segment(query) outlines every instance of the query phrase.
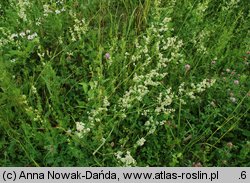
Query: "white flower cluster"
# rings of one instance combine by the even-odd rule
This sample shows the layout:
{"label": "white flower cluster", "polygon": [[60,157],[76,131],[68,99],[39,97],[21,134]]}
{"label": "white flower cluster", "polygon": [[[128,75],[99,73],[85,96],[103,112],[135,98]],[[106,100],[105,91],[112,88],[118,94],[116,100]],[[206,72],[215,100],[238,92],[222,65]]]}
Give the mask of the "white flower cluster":
{"label": "white flower cluster", "polygon": [[72,29],[70,26],[69,30],[71,37],[71,39],[74,43],[77,39],[78,40],[82,39],[82,35],[83,35],[87,32],[88,28],[88,24],[86,22],[84,18],[80,20],[77,18],[76,14],[71,11],[69,13],[72,18],[74,18],[74,24]]}
{"label": "white flower cluster", "polygon": [[208,6],[208,5],[210,1],[206,0],[207,1],[201,2],[199,3],[196,9],[197,10],[194,10],[197,14],[199,17],[203,17],[204,16],[204,12],[207,10]]}
{"label": "white flower cluster", "polygon": [[35,94],[37,94],[37,90],[35,86],[33,84],[31,87],[31,92]]}
{"label": "white flower cluster", "polygon": [[137,101],[142,101],[143,98],[149,91],[147,87],[143,85],[135,85],[132,87],[130,87],[128,91],[126,91],[122,98],[119,99],[119,104],[124,108],[130,108],[132,103],[132,102]]}
{"label": "white flower cluster", "polygon": [[[204,79],[203,81],[197,84],[191,83],[191,89],[184,89],[185,85],[185,83],[182,83],[179,87],[179,92],[178,92],[180,96],[184,96],[183,95],[187,96],[192,99],[196,99],[195,93],[196,94],[200,93],[202,92],[214,85],[214,84],[216,81],[216,79]],[[182,104],[186,104],[186,102],[182,99],[180,99],[182,103]]]}
{"label": "white flower cluster", "polygon": [[163,52],[165,50],[170,50],[171,48],[171,52],[170,56],[172,56],[167,60],[166,61],[170,62],[175,61],[177,64],[182,62],[182,58],[183,56],[180,52],[181,49],[183,45],[183,41],[181,40],[176,36],[174,37],[168,37],[167,40],[162,39],[162,48]]}
{"label": "white flower cluster", "polygon": [[18,16],[24,21],[27,21],[26,8],[30,6],[30,2],[27,0],[18,0],[18,3],[17,4],[19,8]]}
{"label": "white flower cluster", "polygon": [[[162,41],[158,41],[162,39],[162,34],[169,30],[168,28],[168,24],[171,20],[170,18],[166,17],[163,22],[156,25],[153,24],[148,30],[146,36],[143,36],[142,47],[138,42],[138,40],[135,40],[135,45],[137,49],[137,52],[131,56],[131,59],[134,63],[138,61],[143,57],[145,57],[145,61],[140,67],[143,71],[152,61],[149,50],[153,49],[152,48],[151,43],[154,39],[158,40],[154,45],[156,45],[156,54],[157,54],[159,59],[156,64],[155,68],[147,72],[149,73],[139,75],[135,72],[133,79],[135,85],[130,87],[128,91],[125,92],[124,96],[120,99],[120,103],[123,108],[129,108],[132,104],[132,102],[137,101],[142,101],[143,97],[149,92],[148,86],[156,86],[160,85],[160,81],[167,75],[167,72],[162,69],[167,66],[169,59],[163,57],[163,55],[161,52],[161,44],[165,44],[164,40]],[[182,41],[178,42],[176,37],[169,40],[170,44],[166,45],[166,49],[171,46],[176,47],[176,50],[182,46]],[[176,41],[179,43],[175,46]],[[155,53],[151,53],[154,55]]]}
{"label": "white flower cluster", "polygon": [[123,166],[129,167],[131,166],[135,166],[136,164],[136,160],[132,157],[130,152],[128,150],[123,158],[122,156],[124,153],[120,151],[116,152],[118,153],[115,153],[117,159],[121,162],[122,162]]}
{"label": "white flower cluster", "polygon": [[197,49],[198,52],[203,54],[207,54],[208,53],[207,49],[205,45],[206,40],[208,39],[211,33],[211,31],[209,30],[202,30],[199,34],[192,39],[192,41],[195,45]]}
{"label": "white flower cluster", "polygon": [[106,95],[103,100],[103,107],[105,108],[109,106],[110,106],[110,104],[108,100],[108,97]]}
{"label": "white flower cluster", "polygon": [[[156,45],[156,55],[157,53],[160,60],[160,64],[162,61],[162,63],[161,67],[165,67],[167,62],[178,60],[178,59],[181,60],[182,55],[180,54],[180,50],[183,45],[183,41],[178,38],[177,36],[171,37],[166,37],[165,34],[174,30],[174,29],[169,26],[169,22],[171,22],[171,18],[167,17],[166,16],[162,22],[153,24],[149,29],[149,32],[154,34],[156,39],[158,40],[155,45]],[[171,57],[169,59],[165,58],[163,58],[163,56],[162,52],[166,52],[167,50],[172,52],[171,53],[170,55]]]}
{"label": "white flower cluster", "polygon": [[82,122],[76,122],[76,130],[78,130],[74,133],[80,138],[83,138],[83,135],[89,132],[90,132],[90,128],[86,128],[85,124]]}
{"label": "white flower cluster", "polygon": [[82,34],[85,34],[88,28],[87,29],[87,24],[85,20],[85,19],[80,20],[76,19],[74,20],[75,24],[74,27],[74,31],[75,31],[79,39],[80,39]]}
{"label": "white flower cluster", "polygon": [[[125,110],[131,107],[136,102],[142,102],[144,97],[149,93],[152,88],[156,87],[161,86],[163,80],[167,74],[166,69],[170,61],[176,61],[177,65],[180,61],[181,63],[182,55],[180,54],[180,50],[184,43],[176,37],[166,37],[166,33],[173,30],[169,27],[169,23],[171,20],[171,18],[166,17],[162,22],[153,24],[148,28],[147,33],[142,39],[140,43],[136,38],[135,42],[135,46],[137,51],[132,55],[126,53],[126,58],[131,55],[131,61],[139,64],[133,64],[138,67],[134,69],[140,71],[134,73],[132,81],[134,82],[132,86],[126,91],[124,95],[120,98],[119,103],[122,112],[125,113]],[[166,123],[165,119],[160,120],[162,121],[157,120],[157,116],[155,119],[148,113],[153,113],[157,115],[168,114],[168,115],[174,112],[175,110],[169,107],[174,99],[175,95],[171,92],[171,88],[159,94],[157,99],[155,111],[143,110],[141,114],[144,116],[149,118],[145,124],[145,128],[148,132],[148,134],[152,134],[156,129],[158,125],[162,125]],[[154,52],[150,52],[151,50],[155,50]],[[169,56],[166,52],[170,52]],[[155,64],[155,67],[150,67]],[[140,72],[140,75],[136,74]],[[143,59],[143,62],[140,60]]]}
{"label": "white flower cluster", "polygon": [[33,33],[33,34],[27,36],[28,41],[29,40],[33,40],[36,36],[37,38],[37,33]]}
{"label": "white flower cluster", "polygon": [[[147,46],[147,41],[144,47],[144,49],[142,49],[142,46],[138,43],[138,39],[135,39],[134,44],[136,48],[137,51],[132,55],[131,55],[127,52],[126,51],[125,55],[127,59],[130,55],[131,57],[131,64],[132,62],[134,66],[135,65],[137,64],[136,62],[140,60],[142,57],[143,54],[147,59],[149,56],[148,52],[147,54],[148,49],[147,48],[145,49],[146,44]],[[147,39],[145,36],[142,38]]]}
{"label": "white flower cluster", "polygon": [[232,7],[237,8],[240,1],[241,0],[233,0],[229,1],[226,1],[226,6],[223,6],[222,9],[223,11],[227,11],[232,8]]}
{"label": "white flower cluster", "polygon": [[181,96],[185,90],[184,89],[185,83],[184,82],[180,84],[178,88],[178,92]]}
{"label": "white flower cluster", "polygon": [[97,109],[93,109],[89,112],[87,112],[88,114],[88,119],[90,123],[90,126],[93,127],[94,127],[96,121],[97,122],[101,122],[101,119],[100,118],[102,114],[108,111],[108,107],[110,106],[110,101],[109,103],[108,98],[109,97],[105,96],[103,97],[102,106],[98,107]]}
{"label": "white flower cluster", "polygon": [[[55,8],[50,6],[51,5],[45,4],[43,6],[43,14],[46,18],[49,14],[55,13],[57,15],[61,13],[66,11],[67,10],[63,7],[60,9],[57,8],[58,9],[56,9]],[[60,3],[58,3],[59,1],[56,3],[58,4],[62,4],[63,6],[63,1],[60,1]],[[56,10],[52,10],[54,9]]]}
{"label": "white flower cluster", "polygon": [[94,126],[95,121],[96,122],[100,122],[101,120],[99,117],[99,115],[103,112],[101,111],[106,111],[106,108],[98,107],[100,108],[94,109],[93,109],[89,112],[87,112],[89,116],[88,115],[88,119],[89,121],[91,126]]}
{"label": "white flower cluster", "polygon": [[62,12],[66,11],[64,7],[63,8],[59,10],[60,9],[56,9],[55,12],[56,14],[60,14]]}
{"label": "white flower cluster", "polygon": [[146,139],[144,138],[140,138],[136,143],[137,146],[143,146],[146,141]]}
{"label": "white flower cluster", "polygon": [[151,70],[148,74],[144,75],[140,75],[138,76],[135,72],[134,78],[133,76],[133,81],[136,83],[142,83],[146,86],[157,86],[161,83],[158,81],[153,81],[156,80],[161,80],[167,75],[166,71],[165,73],[161,73],[156,69]]}
{"label": "white flower cluster", "polygon": [[172,101],[173,101],[174,95],[175,94],[171,93],[171,88],[170,88],[165,92],[167,93],[162,94],[164,93],[160,93],[157,99],[157,103],[158,105],[155,110],[156,114],[158,115],[158,114],[166,112],[166,107],[170,105],[171,105]]}
{"label": "white flower cluster", "polygon": [[216,81],[216,79],[204,79],[202,82],[197,84],[196,86],[194,85],[192,86],[196,89],[194,90],[199,93],[205,91],[206,88],[210,88],[212,85],[213,87],[213,85]]}
{"label": "white flower cluster", "polygon": [[148,134],[153,134],[155,132],[157,125],[158,122],[154,120],[152,116],[150,116],[149,120],[146,121],[144,125],[145,125],[146,129],[147,131],[148,129]]}
{"label": "white flower cluster", "polygon": [[41,117],[41,113],[38,109],[34,109],[33,114],[34,112],[35,117],[33,119],[34,121],[38,121],[43,122],[43,121]]}
{"label": "white flower cluster", "polygon": [[50,14],[48,13],[53,13],[53,11],[51,10],[49,5],[48,4],[44,4],[43,7],[44,10],[44,14],[42,14],[46,17]]}
{"label": "white flower cluster", "polygon": [[[178,41],[177,38],[179,37],[175,36],[173,37],[168,37],[166,41],[165,40],[161,41],[165,44],[164,45],[162,48],[163,50],[167,50],[169,48],[173,48],[171,47],[175,46]],[[182,45],[183,44],[181,40],[180,39],[178,47],[179,49]]]}
{"label": "white flower cluster", "polygon": [[21,95],[18,101],[18,104],[22,106],[25,111],[30,118],[32,120],[36,122],[37,121],[41,122],[42,123],[44,122],[41,116],[41,111],[37,109],[32,108],[34,107],[29,106],[28,101],[26,95]]}
{"label": "white flower cluster", "polygon": [[35,32],[31,34],[31,31],[29,30],[25,30],[27,31],[23,31],[19,33],[14,33],[9,36],[9,39],[12,41],[14,41],[14,39],[19,37],[24,38],[25,36],[28,40],[32,40],[37,37],[38,37],[37,33]]}

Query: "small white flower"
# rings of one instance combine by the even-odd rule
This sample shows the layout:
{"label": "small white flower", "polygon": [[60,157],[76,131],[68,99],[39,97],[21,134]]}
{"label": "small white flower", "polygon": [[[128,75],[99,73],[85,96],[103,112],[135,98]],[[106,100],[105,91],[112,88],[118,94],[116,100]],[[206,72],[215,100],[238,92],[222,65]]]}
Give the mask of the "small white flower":
{"label": "small white flower", "polygon": [[115,154],[116,158],[119,159],[120,159],[123,154],[123,152],[119,151],[116,153]]}
{"label": "small white flower", "polygon": [[69,128],[66,132],[67,135],[70,135],[72,132],[71,128],[70,130]]}
{"label": "small white flower", "polygon": [[107,139],[103,138],[101,139],[102,143],[105,143],[107,141],[105,140]]}
{"label": "small white flower", "polygon": [[106,107],[110,106],[110,104],[108,100],[107,96],[105,96],[103,102],[103,106]]}
{"label": "small white flower", "polygon": [[167,17],[165,17],[163,21],[163,23],[167,23],[171,21],[171,18]]}
{"label": "small white flower", "polygon": [[18,37],[18,34],[15,33],[11,35],[10,38],[13,39]]}
{"label": "small white flower", "polygon": [[79,122],[76,122],[76,128],[78,132],[82,132],[85,128],[83,123]]}
{"label": "small white flower", "polygon": [[150,121],[148,121],[150,120],[146,121],[145,126],[150,126]]}
{"label": "small white flower", "polygon": [[28,35],[27,39],[30,40],[32,40],[34,38],[30,35]]}
{"label": "small white flower", "polygon": [[230,99],[234,104],[236,102],[236,98],[234,97],[230,97]]}
{"label": "small white flower", "polygon": [[37,18],[39,19],[36,19],[36,23],[34,23],[38,26],[42,25],[41,24],[41,18]]}
{"label": "small white flower", "polygon": [[19,35],[22,37],[24,37],[26,35],[25,32],[21,32]]}
{"label": "small white flower", "polygon": [[121,113],[121,118],[126,118],[127,116],[127,115],[123,113],[122,115]]}
{"label": "small white flower", "polygon": [[31,87],[31,91],[34,93],[37,93],[37,90],[33,84]]}
{"label": "small white flower", "polygon": [[15,63],[16,61],[16,59],[11,59],[10,61],[11,63]]}
{"label": "small white flower", "polygon": [[37,33],[32,33],[34,34],[28,35],[27,39],[29,40],[33,40],[36,36],[37,38]]}
{"label": "small white flower", "polygon": [[127,151],[127,153],[124,158],[119,159],[121,160],[121,163],[122,161],[125,165],[126,166],[135,165],[136,163],[135,159],[132,157],[129,151]]}
{"label": "small white flower", "polygon": [[61,12],[61,11],[57,9],[58,10],[55,10],[56,15],[57,14],[60,14]]}
{"label": "small white flower", "polygon": [[148,132],[148,134],[153,134],[155,132],[156,128],[154,125]]}
{"label": "small white flower", "polygon": [[139,146],[143,146],[146,140],[144,139],[146,138],[142,138],[140,139],[135,143]]}

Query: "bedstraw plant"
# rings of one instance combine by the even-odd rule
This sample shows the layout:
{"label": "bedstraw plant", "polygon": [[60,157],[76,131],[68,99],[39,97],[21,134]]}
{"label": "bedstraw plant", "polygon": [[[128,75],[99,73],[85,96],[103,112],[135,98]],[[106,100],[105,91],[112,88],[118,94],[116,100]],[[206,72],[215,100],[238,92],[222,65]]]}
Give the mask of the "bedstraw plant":
{"label": "bedstraw plant", "polygon": [[248,0],[232,0],[226,1],[204,0],[200,1],[192,0],[187,1],[165,0],[86,0],[80,1],[68,0],[7,0],[0,3],[0,138],[0,165],[5,166],[211,166],[250,166],[250,123],[249,110],[250,84],[249,80],[250,38],[250,12]]}

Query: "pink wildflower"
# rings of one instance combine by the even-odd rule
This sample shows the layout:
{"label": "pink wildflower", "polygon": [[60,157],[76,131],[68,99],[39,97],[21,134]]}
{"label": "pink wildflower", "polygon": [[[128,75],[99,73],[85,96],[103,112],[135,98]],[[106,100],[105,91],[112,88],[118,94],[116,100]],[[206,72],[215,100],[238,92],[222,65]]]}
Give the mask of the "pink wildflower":
{"label": "pink wildflower", "polygon": [[239,81],[238,80],[234,80],[234,84],[238,85],[239,83]]}
{"label": "pink wildflower", "polygon": [[106,53],[105,56],[105,57],[108,61],[110,58],[110,53]]}

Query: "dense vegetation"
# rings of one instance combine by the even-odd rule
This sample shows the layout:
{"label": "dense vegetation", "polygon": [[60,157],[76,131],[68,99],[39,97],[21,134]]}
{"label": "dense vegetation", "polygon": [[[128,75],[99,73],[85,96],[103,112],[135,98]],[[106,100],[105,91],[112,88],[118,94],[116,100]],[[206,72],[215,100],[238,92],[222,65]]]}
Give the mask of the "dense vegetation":
{"label": "dense vegetation", "polygon": [[250,102],[249,62],[250,58],[250,13],[249,0],[177,0],[57,0],[2,0],[0,6],[0,166],[7,166],[250,166],[250,118],[249,114]]}

